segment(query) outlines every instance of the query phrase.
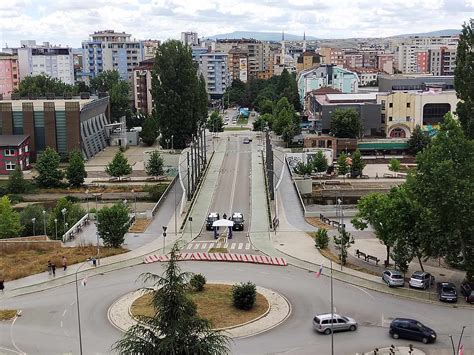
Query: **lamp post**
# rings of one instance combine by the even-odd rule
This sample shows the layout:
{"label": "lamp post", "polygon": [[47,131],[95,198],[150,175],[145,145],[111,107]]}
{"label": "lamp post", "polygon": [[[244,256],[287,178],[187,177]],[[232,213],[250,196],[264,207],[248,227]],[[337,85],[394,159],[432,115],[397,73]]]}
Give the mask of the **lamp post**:
{"label": "lamp post", "polygon": [[65,218],[67,211],[66,207],[65,209],[64,207],[61,211],[61,212],[63,215],[63,219],[64,231],[63,235],[65,234],[67,230],[66,227],[66,216]]}
{"label": "lamp post", "polygon": [[174,150],[174,140],[173,142],[174,135],[171,135],[171,150]]}
{"label": "lamp post", "polygon": [[87,188],[85,192],[86,193],[87,209],[88,215],[89,213],[89,196],[88,198],[89,194],[89,190]]}
{"label": "lamp post", "polygon": [[174,192],[174,227],[176,238],[178,234],[177,223],[177,191],[176,193],[177,185],[177,180],[175,180],[174,187],[173,186]]}
{"label": "lamp post", "polygon": [[94,193],[93,195],[95,198],[95,202],[96,216],[97,218],[98,212],[98,197],[99,197],[103,194],[99,193]]}
{"label": "lamp post", "polygon": [[31,220],[33,225],[33,236],[35,236],[36,235],[35,230],[35,226],[36,218],[32,218]]}
{"label": "lamp post", "polygon": [[192,240],[192,218],[191,215],[188,219],[188,220],[190,223],[190,238],[191,236],[190,240]]}
{"label": "lamp post", "polygon": [[[343,234],[345,229],[344,222],[344,217],[343,212],[342,199],[338,198],[337,201],[337,205],[338,203],[340,214],[340,230],[341,230]],[[341,240],[341,257],[340,255],[341,261],[341,272],[343,268],[343,262],[344,246],[344,242],[345,241]]]}
{"label": "lamp post", "polygon": [[165,254],[165,242],[166,234],[167,226],[162,226],[163,230],[163,254]]}
{"label": "lamp post", "polygon": [[169,145],[170,139],[168,138],[166,138],[165,141],[167,145],[167,150],[169,150]]}
{"label": "lamp post", "polygon": [[76,295],[76,299],[78,322],[78,327],[79,341],[80,353],[78,354],[82,355],[83,354],[82,343],[81,324],[80,319],[80,305],[79,301],[78,282],[78,274],[79,270],[91,259],[88,259],[82,263],[78,268],[75,273],[75,283]]}
{"label": "lamp post", "polygon": [[134,216],[136,219],[137,213],[137,200],[136,193],[134,189],[131,190],[131,191],[134,197]]}
{"label": "lamp post", "polygon": [[47,235],[46,226],[46,212],[44,209],[42,212],[43,216],[43,221],[44,233],[45,237]]}
{"label": "lamp post", "polygon": [[58,220],[57,218],[54,219],[55,225],[55,240],[57,240],[58,232],[58,228],[57,224]]}

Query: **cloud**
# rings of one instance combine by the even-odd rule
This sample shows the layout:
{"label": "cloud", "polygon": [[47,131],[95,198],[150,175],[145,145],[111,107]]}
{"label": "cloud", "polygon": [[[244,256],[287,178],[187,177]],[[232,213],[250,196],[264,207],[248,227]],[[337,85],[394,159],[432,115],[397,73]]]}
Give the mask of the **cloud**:
{"label": "cloud", "polygon": [[53,43],[77,47],[95,31],[109,29],[131,33],[133,38],[156,39],[179,38],[181,31],[196,30],[200,36],[206,36],[235,31],[262,31],[285,32],[298,34],[303,33],[321,38],[362,37],[376,37],[460,27],[474,13],[474,0],[377,0],[341,0],[337,1],[317,0],[117,0],[98,0],[88,1],[66,0],[0,0],[0,40],[3,45],[6,41],[11,46],[18,45],[21,39],[35,39],[39,42],[46,41]]}

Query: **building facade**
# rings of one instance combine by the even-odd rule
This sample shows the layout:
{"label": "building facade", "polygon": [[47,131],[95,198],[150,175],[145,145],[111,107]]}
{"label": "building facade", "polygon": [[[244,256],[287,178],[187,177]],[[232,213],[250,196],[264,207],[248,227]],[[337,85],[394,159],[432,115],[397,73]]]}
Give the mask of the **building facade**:
{"label": "building facade", "polygon": [[0,96],[4,96],[11,95],[12,92],[19,87],[19,72],[18,57],[13,55],[4,53],[0,53]]}
{"label": "building facade", "polygon": [[228,66],[229,70],[232,80],[240,79],[243,82],[247,82],[248,78],[248,54],[239,48],[236,47],[231,49],[228,53]]}
{"label": "building facade", "polygon": [[155,58],[156,54],[157,51],[161,43],[159,40],[152,40],[151,39],[142,41],[140,46],[142,50],[142,54],[141,56],[142,60],[145,60]]}
{"label": "building facade", "polygon": [[212,52],[210,53],[205,53],[200,55],[199,70],[203,75],[206,83],[207,92],[211,99],[221,99],[226,89],[231,84],[230,75],[227,64],[228,64],[228,54],[219,52]]}
{"label": "building facade", "polygon": [[322,63],[326,64],[330,64],[343,67],[344,65],[344,52],[342,49],[336,48],[324,47],[320,47],[318,53],[323,57],[322,59]]}
{"label": "building facade", "polygon": [[443,90],[454,90],[454,76],[415,75],[408,75],[396,74],[394,75],[380,75],[378,79],[379,87],[379,92],[406,91],[424,91],[431,87],[437,86]]}
{"label": "building facade", "polygon": [[73,149],[79,149],[86,159],[92,157],[108,145],[104,127],[109,123],[109,97],[104,97],[99,99],[43,100],[0,100],[0,142],[3,135],[26,135],[30,137],[30,152],[32,160],[36,159],[37,154],[44,151],[47,146],[55,149],[64,159]]}
{"label": "building facade", "polygon": [[30,137],[27,135],[0,135],[0,175],[10,175],[18,166],[21,171],[31,169],[30,156]]}
{"label": "building facade", "polygon": [[133,68],[137,66],[139,62],[143,60],[143,50],[144,42],[131,40],[131,35],[124,32],[116,32],[112,30],[97,31],[90,35],[90,39],[86,41],[82,42],[83,56],[83,71],[82,76],[84,81],[88,81],[106,70],[117,70],[123,80],[131,81],[133,74]]}
{"label": "building facade", "polygon": [[153,109],[153,104],[151,92],[152,78],[152,72],[155,60],[156,59],[152,58],[141,62],[138,67],[134,68],[133,75],[134,101],[136,111],[142,113],[147,114],[151,114]]}
{"label": "building facade", "polygon": [[317,53],[307,51],[297,58],[296,65],[296,69],[297,73],[300,73],[301,71],[317,67],[321,64],[321,55]]}
{"label": "building facade", "polygon": [[194,32],[181,32],[181,42],[186,45],[194,46],[198,46],[199,44],[199,40],[198,33]]}

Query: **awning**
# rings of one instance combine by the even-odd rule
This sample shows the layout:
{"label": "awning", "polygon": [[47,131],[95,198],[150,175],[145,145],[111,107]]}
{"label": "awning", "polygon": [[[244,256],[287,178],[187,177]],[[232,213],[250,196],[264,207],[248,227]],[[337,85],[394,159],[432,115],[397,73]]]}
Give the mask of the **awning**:
{"label": "awning", "polygon": [[215,227],[232,227],[234,224],[234,222],[230,220],[224,219],[219,219],[221,220],[214,221],[212,226]]}

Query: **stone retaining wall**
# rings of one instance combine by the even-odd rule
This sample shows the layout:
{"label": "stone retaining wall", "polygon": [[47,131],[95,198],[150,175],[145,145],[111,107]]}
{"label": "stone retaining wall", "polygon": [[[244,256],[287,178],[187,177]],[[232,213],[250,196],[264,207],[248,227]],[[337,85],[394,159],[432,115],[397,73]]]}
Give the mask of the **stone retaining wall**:
{"label": "stone retaining wall", "polygon": [[51,240],[46,236],[36,236],[32,237],[11,238],[0,240],[0,252],[14,252],[22,250],[48,250],[57,249],[61,248],[61,241],[57,240]]}

